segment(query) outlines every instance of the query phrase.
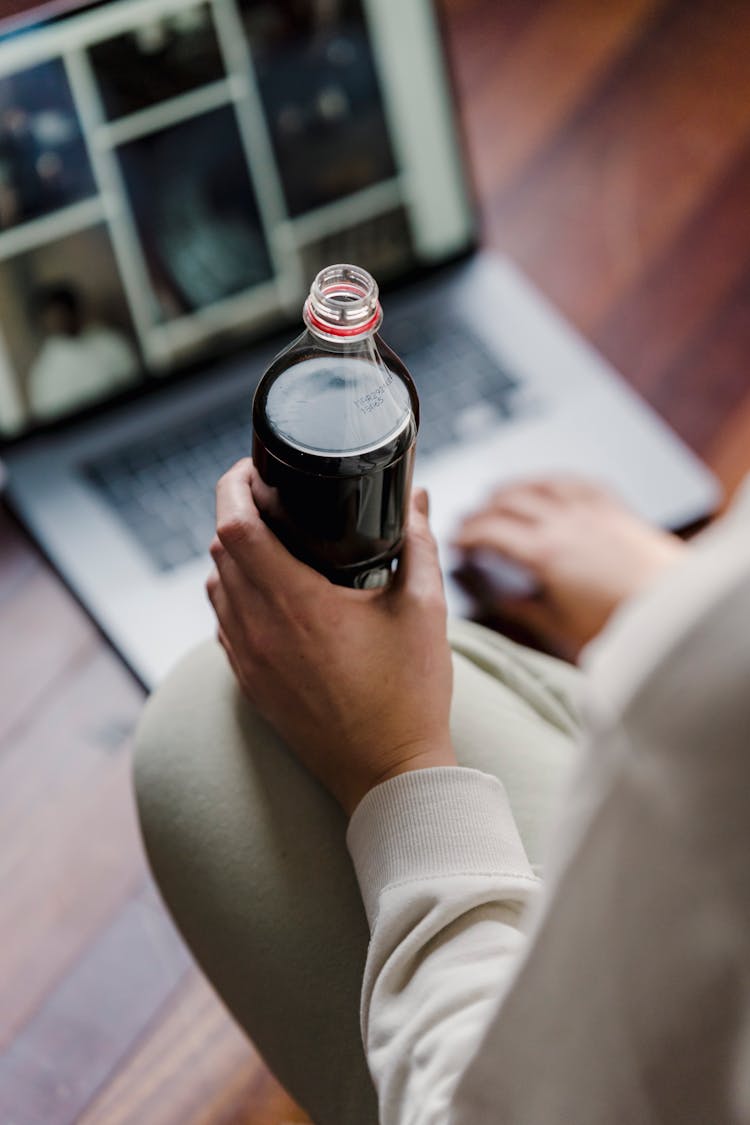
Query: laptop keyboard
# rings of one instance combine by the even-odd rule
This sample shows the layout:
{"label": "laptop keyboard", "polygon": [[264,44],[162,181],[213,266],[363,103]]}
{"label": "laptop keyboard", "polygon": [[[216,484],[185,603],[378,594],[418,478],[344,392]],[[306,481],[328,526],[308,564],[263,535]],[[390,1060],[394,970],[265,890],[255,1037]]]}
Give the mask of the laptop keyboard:
{"label": "laptop keyboard", "polygon": [[[240,457],[250,453],[252,387],[248,387],[240,399],[222,404],[196,418],[118,450],[83,467],[86,476],[118,514],[160,572],[170,570],[206,552],[214,532],[214,487],[219,476]],[[478,438],[500,422],[515,417],[521,409],[520,381],[504,371],[483,343],[459,320],[432,324],[421,317],[418,322],[398,315],[389,318],[387,341],[402,358],[414,377],[420,395],[421,415],[418,454],[421,459],[449,445]]]}
{"label": "laptop keyboard", "polygon": [[397,316],[388,319],[387,342],[406,364],[415,381],[420,399],[420,431],[418,441],[418,456],[424,457],[452,444],[478,437],[503,419],[507,420],[518,414],[520,381],[502,368],[483,342],[460,319],[432,322],[423,316],[416,320]]}

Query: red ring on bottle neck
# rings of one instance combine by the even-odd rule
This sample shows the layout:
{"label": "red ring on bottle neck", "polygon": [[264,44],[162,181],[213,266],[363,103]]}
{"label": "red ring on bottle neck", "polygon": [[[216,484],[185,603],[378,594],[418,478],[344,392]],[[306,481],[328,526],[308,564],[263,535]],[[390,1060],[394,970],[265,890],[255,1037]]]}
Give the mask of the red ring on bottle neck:
{"label": "red ring on bottle neck", "polygon": [[[313,311],[309,297],[305,304],[305,318],[308,324],[324,334],[342,338],[349,338],[370,333],[382,321],[382,309],[378,301],[376,310],[371,319],[362,325],[348,328],[331,325],[319,319]],[[339,285],[330,287],[340,291],[344,286]],[[354,287],[347,287],[357,292]]]}

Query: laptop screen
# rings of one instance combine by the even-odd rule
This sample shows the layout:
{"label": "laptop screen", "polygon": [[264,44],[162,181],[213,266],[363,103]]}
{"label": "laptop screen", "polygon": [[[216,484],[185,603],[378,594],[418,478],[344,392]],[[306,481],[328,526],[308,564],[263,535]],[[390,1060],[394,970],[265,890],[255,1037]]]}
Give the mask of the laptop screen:
{"label": "laptop screen", "polygon": [[449,259],[472,244],[473,218],[459,155],[439,33],[430,0],[190,0],[113,0],[91,4],[54,0],[0,26],[0,435],[13,437],[237,346],[298,310],[315,271],[332,261],[353,259],[384,280]]}

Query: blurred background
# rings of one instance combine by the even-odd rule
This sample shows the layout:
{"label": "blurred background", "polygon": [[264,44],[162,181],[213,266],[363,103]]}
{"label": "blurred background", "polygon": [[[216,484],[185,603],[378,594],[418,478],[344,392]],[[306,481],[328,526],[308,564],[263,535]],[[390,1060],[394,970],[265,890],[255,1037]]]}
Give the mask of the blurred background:
{"label": "blurred background", "polygon": [[[470,165],[474,172],[485,246],[507,253],[717,473],[730,497],[750,465],[750,5],[734,0],[441,0]],[[156,897],[140,848],[129,782],[131,734],[145,695],[7,511],[0,509],[0,1125],[298,1123],[308,1120],[280,1089],[194,968]],[[91,209],[85,228],[67,232],[51,225],[45,242],[0,255],[0,320],[10,362],[15,417],[51,417],[67,408],[36,391],[45,339],[73,317],[87,325],[109,365],[109,387],[135,381],[145,348],[157,355],[165,327],[262,283],[270,267],[251,184],[237,160],[233,118],[218,104],[199,125],[177,125],[145,138],[126,138],[120,121],[174,97],[210,88],[219,76],[217,46],[206,32],[208,5],[197,4],[188,15],[97,44],[91,59],[136,220],[133,238],[142,246],[151,287],[150,307],[133,309],[120,287],[108,231]],[[391,174],[393,158],[372,91],[371,63],[355,32],[334,64],[348,73],[346,97],[376,108],[348,137],[346,168],[331,179],[328,124],[347,112],[335,85],[322,101],[302,92],[296,104],[280,96],[289,83],[273,52],[310,13],[311,4],[240,1],[290,215],[299,215]],[[96,208],[81,124],[66,101],[61,65],[51,62],[0,81],[0,244],[64,208]],[[412,252],[404,215],[386,212],[373,249],[385,274]],[[186,155],[207,144],[215,151],[212,182],[196,184]],[[198,205],[210,246],[190,246],[191,214]],[[158,199],[143,188],[146,169],[164,184]],[[0,17],[29,6],[5,0]],[[323,239],[309,259],[329,253]]]}

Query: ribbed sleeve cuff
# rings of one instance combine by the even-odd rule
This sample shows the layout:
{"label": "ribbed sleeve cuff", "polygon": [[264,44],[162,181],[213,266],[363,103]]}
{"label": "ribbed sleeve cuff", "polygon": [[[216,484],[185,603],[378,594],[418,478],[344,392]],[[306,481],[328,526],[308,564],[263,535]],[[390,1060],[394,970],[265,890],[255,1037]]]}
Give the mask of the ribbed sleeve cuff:
{"label": "ribbed sleeve cuff", "polygon": [[356,871],[368,917],[372,923],[381,892],[391,884],[452,875],[500,875],[534,879],[503,787],[497,779],[475,770],[459,767],[440,767],[406,772],[374,788],[363,798],[351,819],[346,839]]}

